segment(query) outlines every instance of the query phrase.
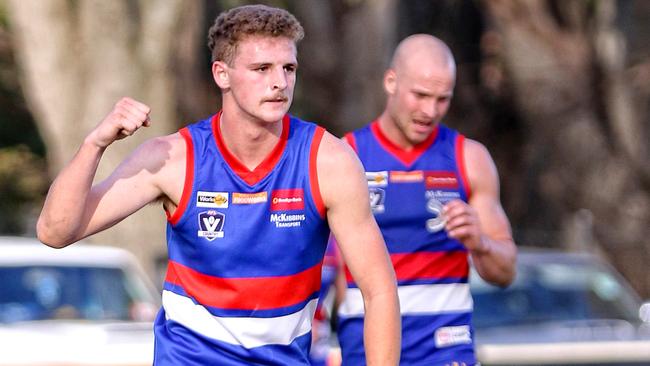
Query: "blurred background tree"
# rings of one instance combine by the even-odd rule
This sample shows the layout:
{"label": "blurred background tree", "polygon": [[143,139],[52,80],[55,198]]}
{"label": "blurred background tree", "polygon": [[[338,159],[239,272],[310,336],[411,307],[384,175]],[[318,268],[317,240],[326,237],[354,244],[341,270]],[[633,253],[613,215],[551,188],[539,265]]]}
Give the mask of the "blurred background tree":
{"label": "blurred background tree", "polygon": [[[398,40],[417,32],[436,34],[450,45],[458,62],[458,81],[452,108],[445,122],[487,145],[496,161],[502,180],[502,199],[519,244],[596,251],[610,259],[645,297],[650,297],[650,276],[646,276],[650,253],[650,131],[650,46],[646,41],[650,32],[650,2],[639,0],[533,0],[529,1],[411,0],[290,0],[261,2],[290,9],[302,22],[307,32],[299,51],[300,71],[292,114],[318,122],[339,136],[374,119],[383,107],[382,73]],[[33,217],[49,180],[74,153],[80,141],[122,95],[130,95],[152,106],[154,127],[110,148],[98,177],[103,177],[137,144],[148,137],[171,132],[218,109],[219,98],[209,71],[209,55],[205,43],[207,29],[220,10],[249,1],[110,0],[0,0],[2,28],[0,35],[0,106],[3,110],[0,131],[0,191],[3,197],[1,231],[33,234]],[[160,207],[152,207],[91,240],[126,246],[150,264],[153,258],[165,256],[163,229],[164,215]],[[49,169],[49,179],[42,174],[44,165]],[[18,179],[15,170],[29,177]]]}
{"label": "blurred background tree", "polygon": [[[143,101],[152,108],[152,126],[131,139],[112,145],[103,158],[96,178],[104,179],[129,152],[146,138],[175,131],[187,111],[181,107],[190,107],[198,113],[210,107],[202,88],[208,86],[203,83],[191,86],[192,79],[201,66],[195,64],[203,53],[199,32],[204,32],[199,20],[204,12],[200,2],[184,2],[180,0],[156,1],[101,1],[89,0],[72,2],[67,0],[21,1],[6,1],[16,58],[26,102],[35,120],[47,149],[47,160],[51,178],[70,159],[87,133],[98,123],[120,97],[127,95]],[[115,244],[126,247],[141,257],[149,259],[152,252],[161,252],[164,247],[164,215],[160,207],[151,206],[126,219],[119,227],[94,236],[93,241]]]}
{"label": "blurred background tree", "polygon": [[49,179],[45,171],[45,148],[30,113],[26,107],[15,68],[12,45],[7,25],[7,15],[4,8],[0,6],[0,111],[0,178],[0,233],[13,234],[19,234],[25,232],[29,226],[33,226],[33,220],[38,208],[38,204],[46,190]]}

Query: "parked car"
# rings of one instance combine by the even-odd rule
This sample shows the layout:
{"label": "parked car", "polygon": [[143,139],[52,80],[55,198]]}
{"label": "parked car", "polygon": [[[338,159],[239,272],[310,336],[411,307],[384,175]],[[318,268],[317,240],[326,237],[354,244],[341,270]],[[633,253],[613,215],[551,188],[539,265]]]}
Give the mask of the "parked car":
{"label": "parked car", "polygon": [[489,285],[473,272],[470,280],[474,302],[474,323],[478,358],[484,366],[491,365],[650,365],[650,303],[643,304],[632,288],[614,268],[594,255],[570,253],[548,250],[521,249],[519,253],[516,278],[512,285],[505,289]]}
{"label": "parked car", "polygon": [[0,292],[0,365],[151,365],[153,360],[153,320],[159,307],[159,294],[133,256],[123,249],[77,243],[63,249],[52,249],[31,238],[0,237],[0,282],[3,288]]}

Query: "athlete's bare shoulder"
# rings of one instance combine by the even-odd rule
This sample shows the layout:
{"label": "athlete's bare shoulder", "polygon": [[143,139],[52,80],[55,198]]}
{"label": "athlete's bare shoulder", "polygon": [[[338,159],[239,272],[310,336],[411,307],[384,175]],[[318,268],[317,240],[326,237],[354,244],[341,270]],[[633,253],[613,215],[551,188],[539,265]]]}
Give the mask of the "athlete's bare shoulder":
{"label": "athlete's bare shoulder", "polygon": [[185,138],[178,132],[171,134],[157,137],[147,141],[152,144],[152,149],[155,154],[163,153],[164,157],[167,161],[179,160],[184,160],[187,152],[187,144]]}
{"label": "athlete's bare shoulder", "polygon": [[466,155],[471,155],[472,158],[486,159],[486,158],[491,160],[490,154],[487,148],[481,143],[475,140],[468,138],[464,138],[464,150]]}
{"label": "athlete's bare shoulder", "polygon": [[339,203],[351,202],[355,196],[360,194],[367,197],[367,187],[365,183],[363,168],[358,158],[352,149],[348,144],[336,137],[326,132],[323,137],[319,150],[317,163],[318,169],[318,178],[324,203],[329,210],[340,201]]}
{"label": "athlete's bare shoulder", "polygon": [[162,193],[162,196],[168,197],[173,202],[177,202],[180,198],[185,178],[186,171],[187,145],[182,135],[178,132],[173,134],[151,138],[140,145],[123,163],[118,169],[112,179],[121,179],[129,177],[142,177],[140,181],[148,181]]}
{"label": "athlete's bare shoulder", "polygon": [[172,164],[185,159],[186,150],[184,138],[178,133],[173,133],[173,134],[151,138],[140,145],[127,159],[128,164],[138,168],[147,170],[151,174],[155,175],[159,171],[165,168],[165,166]]}
{"label": "athlete's bare shoulder", "polygon": [[349,145],[344,141],[336,137],[329,132],[325,132],[320,147],[318,157],[320,166],[321,163],[328,166],[333,165],[333,170],[337,167],[344,169],[347,167],[356,167],[359,163],[355,153]]}
{"label": "athlete's bare shoulder", "polygon": [[182,193],[182,189],[185,179],[187,163],[187,153],[188,145],[184,137],[178,132],[172,134],[158,137],[145,143],[151,146],[151,153],[157,156],[156,158],[161,164],[161,168],[159,172],[155,172],[156,177],[156,181],[161,190],[174,202],[178,202]]}
{"label": "athlete's bare shoulder", "polygon": [[480,192],[488,192],[492,195],[498,195],[499,187],[499,178],[496,166],[487,148],[480,142],[470,139],[465,139],[464,146],[465,164],[473,195]]}

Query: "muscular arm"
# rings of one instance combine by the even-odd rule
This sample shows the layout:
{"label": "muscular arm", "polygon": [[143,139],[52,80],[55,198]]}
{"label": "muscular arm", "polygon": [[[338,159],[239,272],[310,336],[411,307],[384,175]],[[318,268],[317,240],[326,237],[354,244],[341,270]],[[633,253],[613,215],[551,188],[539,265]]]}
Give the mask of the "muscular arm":
{"label": "muscular arm", "polygon": [[499,196],[499,180],[496,168],[492,159],[486,148],[478,142],[467,139],[464,145],[465,164],[472,193],[468,205],[458,200],[452,201],[445,206],[445,214],[447,218],[446,228],[450,236],[461,241],[471,253],[473,263],[480,276],[488,282],[501,286],[506,286],[511,283],[515,275],[516,247],[513,240],[509,221],[502,207]]}
{"label": "muscular arm", "polygon": [[110,113],[87,137],[72,160],[58,175],[50,189],[37,224],[37,235],[42,242],[53,247],[61,248],[113,225],[163,194],[163,188],[160,184],[161,176],[169,171],[166,165],[172,152],[172,137],[154,139],[142,145],[126,159],[119,166],[107,179],[92,187],[92,183],[104,149],[116,140],[132,134],[141,127],[148,125],[149,108],[141,103],[125,98],[118,102]]}
{"label": "muscular arm", "polygon": [[325,133],[318,154],[318,172],[319,182],[324,202],[327,208],[327,218],[333,234],[336,238],[342,255],[363,296],[365,309],[364,340],[368,365],[398,365],[401,344],[400,339],[401,328],[395,276],[383,239],[370,210],[367,186],[361,165],[351,149],[347,145],[330,134]]}

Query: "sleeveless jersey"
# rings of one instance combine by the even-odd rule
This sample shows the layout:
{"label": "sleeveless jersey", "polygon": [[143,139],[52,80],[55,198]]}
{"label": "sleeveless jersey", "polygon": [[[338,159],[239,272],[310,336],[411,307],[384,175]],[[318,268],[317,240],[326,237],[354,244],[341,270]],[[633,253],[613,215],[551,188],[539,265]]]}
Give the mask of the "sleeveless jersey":
{"label": "sleeveless jersey", "polygon": [[[376,122],[345,136],[347,140],[356,151],[366,171],[372,210],[385,240],[397,276],[402,320],[402,349],[400,365],[474,365],[473,332],[471,325],[472,302],[468,282],[469,263],[467,250],[459,241],[449,238],[444,229],[443,205],[453,199],[469,200],[469,187],[465,172],[462,153],[464,136],[440,124],[428,139],[408,152],[401,149],[387,139]],[[344,301],[339,308],[339,340],[345,365],[365,365],[363,342],[363,301],[359,290],[347,272],[348,286]]]}
{"label": "sleeveless jersey", "polygon": [[155,339],[154,364],[159,365],[307,365],[311,335],[311,323],[316,308],[321,281],[321,268],[329,232],[316,174],[316,156],[324,129],[289,116],[284,116],[282,135],[274,150],[255,170],[250,171],[227,150],[220,136],[219,114],[179,130],[187,145],[187,159],[185,183],[181,200],[173,215],[168,214],[167,236],[169,260],[162,296],[162,307],[155,322]]}

